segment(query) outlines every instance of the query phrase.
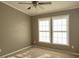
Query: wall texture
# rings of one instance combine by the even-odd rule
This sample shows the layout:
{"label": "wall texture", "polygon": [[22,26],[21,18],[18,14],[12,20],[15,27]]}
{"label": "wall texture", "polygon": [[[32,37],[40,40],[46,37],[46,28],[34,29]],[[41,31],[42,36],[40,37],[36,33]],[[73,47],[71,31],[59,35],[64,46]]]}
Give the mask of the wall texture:
{"label": "wall texture", "polygon": [[0,55],[3,55],[14,51],[25,47],[29,45],[30,45],[31,41],[31,24],[30,26],[31,22],[31,17],[19,11],[4,4],[0,2],[0,49],[2,49],[2,52],[0,52]]}
{"label": "wall texture", "polygon": [[[35,16],[31,18],[33,19],[32,22],[33,25],[32,26],[32,34],[33,44],[37,44],[37,45],[49,47],[54,48],[61,49],[68,50],[72,51],[77,52],[79,53],[79,9],[75,9],[71,10],[68,10],[57,12],[47,14]],[[47,17],[49,17],[61,15],[65,15],[68,14],[70,15],[69,20],[69,37],[70,45],[69,46],[57,45],[53,44],[49,44],[38,42],[38,18]],[[75,48],[72,48],[73,47]]]}

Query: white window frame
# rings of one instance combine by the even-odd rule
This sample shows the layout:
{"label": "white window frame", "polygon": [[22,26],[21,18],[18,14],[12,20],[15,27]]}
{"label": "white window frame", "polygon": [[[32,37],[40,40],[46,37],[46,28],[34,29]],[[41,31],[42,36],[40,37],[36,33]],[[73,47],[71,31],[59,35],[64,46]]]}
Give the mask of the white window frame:
{"label": "white window frame", "polygon": [[[38,42],[43,43],[47,43],[57,45],[62,45],[69,46],[70,45],[69,34],[69,15],[58,15],[60,16],[56,16],[43,18],[38,18]],[[51,20],[52,22],[54,17],[67,17],[68,21],[67,22],[67,36],[68,44],[67,45],[63,44],[57,44],[53,43],[53,26],[52,28],[53,24],[52,26],[53,22],[52,24]],[[45,42],[39,41],[39,32],[47,32],[45,31],[39,31],[39,21],[42,20],[47,20],[47,18],[49,18],[48,19],[50,22],[49,28],[50,26],[50,31],[47,31],[51,34],[49,34],[50,38],[49,37],[50,42]],[[61,30],[60,32],[62,32]],[[64,32],[64,31],[63,30],[63,32]],[[66,32],[66,31],[65,30],[65,32]]]}
{"label": "white window frame", "polygon": [[[39,18],[38,21],[38,42],[45,43],[51,43],[51,36],[50,38],[49,36],[49,39],[50,42],[46,42],[40,41],[39,34],[39,32],[49,32],[49,35],[50,37],[50,19],[52,18],[47,17],[45,18]],[[39,28],[39,21],[44,21],[45,20],[49,20],[49,31],[40,31]]]}
{"label": "white window frame", "polygon": [[[52,27],[52,44],[60,45],[64,45],[69,46],[70,45],[69,36],[69,15],[58,15],[60,16],[56,16],[52,17],[52,25],[53,23],[53,18],[56,17],[67,17],[67,31],[53,31],[53,24]],[[54,43],[53,44],[53,39],[54,41],[53,37],[54,39],[53,34],[55,32],[67,32],[67,38],[68,44],[64,44],[60,43],[62,44]]]}

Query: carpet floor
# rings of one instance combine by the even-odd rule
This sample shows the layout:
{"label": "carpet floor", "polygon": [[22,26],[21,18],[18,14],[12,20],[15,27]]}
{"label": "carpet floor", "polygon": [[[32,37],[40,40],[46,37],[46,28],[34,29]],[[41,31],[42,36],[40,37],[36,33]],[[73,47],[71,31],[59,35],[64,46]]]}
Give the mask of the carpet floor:
{"label": "carpet floor", "polygon": [[46,49],[38,48],[29,48],[29,49],[22,52],[22,51],[19,53],[13,54],[15,55],[8,56],[8,58],[79,58],[79,55],[75,55],[63,52],[60,52]]}

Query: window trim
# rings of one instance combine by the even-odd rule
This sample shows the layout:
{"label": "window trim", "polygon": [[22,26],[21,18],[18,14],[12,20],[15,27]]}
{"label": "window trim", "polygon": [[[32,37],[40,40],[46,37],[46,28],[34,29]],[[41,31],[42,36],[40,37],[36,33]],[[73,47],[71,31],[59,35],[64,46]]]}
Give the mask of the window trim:
{"label": "window trim", "polygon": [[[59,15],[48,17],[46,17],[38,18],[38,38],[37,42],[40,43],[44,43],[56,45],[66,46],[70,46],[71,42],[70,41],[69,32],[70,34],[69,29],[70,26],[69,25],[70,18],[69,20],[70,16],[69,14],[64,14],[66,15]],[[68,23],[67,26],[67,33],[68,31],[67,35],[68,41],[68,45],[60,44],[54,44],[53,42],[53,38],[52,40],[53,36],[53,35],[52,31],[53,33],[52,28],[53,27],[52,24],[53,24],[52,21],[53,17],[57,17],[55,16],[60,16],[58,17],[63,16],[67,16],[68,21],[66,22]],[[49,31],[50,35],[50,43],[44,42],[40,42],[39,39],[39,20],[42,20],[43,18],[46,19],[44,18],[49,18],[50,22],[50,27],[49,25],[50,29],[50,33]],[[65,30],[64,32],[66,32]]]}
{"label": "window trim", "polygon": [[[51,21],[50,23],[51,18],[50,17],[46,17],[44,18],[39,18],[38,21],[38,42],[42,43],[46,43],[51,44],[51,35],[50,34],[51,30],[50,26],[52,25],[50,25]],[[49,20],[49,31],[40,31],[39,28],[39,22],[40,20]],[[50,42],[45,42],[39,41],[39,32],[49,32],[49,33],[50,39],[49,37]],[[47,19],[47,18],[48,18],[49,19]]]}
{"label": "window trim", "polygon": [[[57,15],[57,16],[54,16],[52,17],[52,21],[54,17],[64,17],[64,16],[67,17],[68,20],[67,20],[67,31],[53,31],[53,27],[52,27],[52,32],[67,32],[68,44],[57,44],[57,43],[53,43],[53,35],[52,35],[52,44],[56,45],[69,46],[70,45],[70,39],[69,39],[69,15],[67,14],[67,15]],[[52,26],[53,26],[53,23],[52,23]],[[54,34],[52,33],[52,34]],[[53,21],[52,22],[53,22]]]}

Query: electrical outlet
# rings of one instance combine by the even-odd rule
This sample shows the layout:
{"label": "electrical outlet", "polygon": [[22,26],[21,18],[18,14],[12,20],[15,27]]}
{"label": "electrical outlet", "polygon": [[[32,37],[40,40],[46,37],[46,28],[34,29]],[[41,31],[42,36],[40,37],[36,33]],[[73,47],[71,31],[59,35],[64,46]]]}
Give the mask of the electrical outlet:
{"label": "electrical outlet", "polygon": [[0,49],[0,52],[2,52],[2,49]]}
{"label": "electrical outlet", "polygon": [[74,49],[74,46],[72,44],[71,48]]}

